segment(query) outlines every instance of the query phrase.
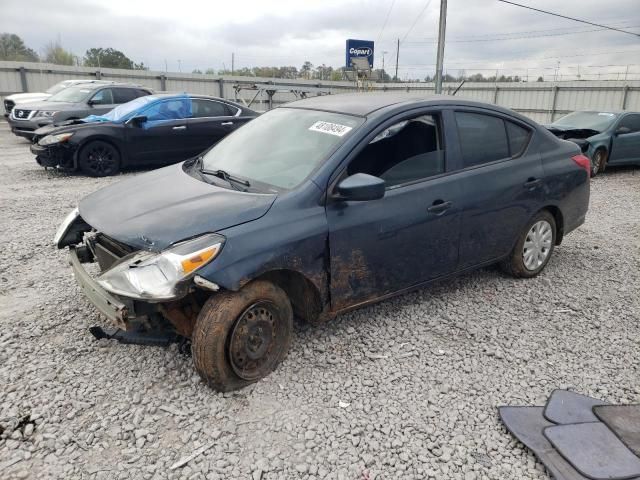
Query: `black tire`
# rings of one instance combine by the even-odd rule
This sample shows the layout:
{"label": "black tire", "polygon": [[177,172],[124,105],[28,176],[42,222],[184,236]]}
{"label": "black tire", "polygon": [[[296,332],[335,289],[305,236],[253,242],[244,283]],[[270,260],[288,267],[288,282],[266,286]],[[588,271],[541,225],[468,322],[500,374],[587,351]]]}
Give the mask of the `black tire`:
{"label": "black tire", "polygon": [[[527,224],[522,231],[514,248],[509,257],[502,262],[500,266],[506,273],[517,278],[531,278],[537,276],[545,267],[552,256],[555,245],[557,232],[555,219],[551,213],[546,210],[537,213]],[[546,222],[550,228],[551,234],[550,245],[548,246],[546,255],[543,261],[537,266],[538,257],[531,265],[527,266],[525,259],[527,254],[525,251],[525,244],[528,240],[533,241],[529,236],[532,232],[533,227],[541,222]]]}
{"label": "black tire", "polygon": [[591,161],[591,177],[595,177],[598,174],[604,172],[606,167],[607,157],[607,151],[603,148],[599,148],[595,152]]}
{"label": "black tire", "polygon": [[117,148],[110,143],[99,140],[94,140],[83,146],[78,155],[78,166],[82,172],[89,176],[98,177],[110,176],[119,173],[120,169],[120,154]]}
{"label": "black tire", "polygon": [[197,318],[192,338],[192,353],[195,369],[206,383],[215,390],[224,392],[241,388],[266,376],[276,368],[286,356],[290,345],[293,327],[293,312],[289,298],[282,289],[268,281],[258,280],[250,283],[237,292],[221,292],[214,295],[205,303]]}

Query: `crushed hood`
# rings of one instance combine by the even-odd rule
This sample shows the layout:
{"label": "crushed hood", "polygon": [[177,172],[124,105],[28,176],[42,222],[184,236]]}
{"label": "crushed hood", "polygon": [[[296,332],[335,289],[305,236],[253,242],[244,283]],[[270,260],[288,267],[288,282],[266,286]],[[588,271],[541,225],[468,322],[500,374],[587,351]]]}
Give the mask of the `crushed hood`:
{"label": "crushed hood", "polygon": [[[54,124],[41,127],[35,130],[34,134],[36,138],[40,138],[46,136],[46,135],[73,132],[86,128],[94,128],[98,122],[86,122],[80,119],[73,119]],[[113,125],[113,122],[99,122],[103,125]]]}
{"label": "crushed hood", "polygon": [[552,125],[544,125],[548,130],[556,136],[560,138],[569,140],[576,139],[586,139],[597,134],[601,133],[600,131],[591,129],[579,128],[568,127],[555,125],[551,124]]}
{"label": "crushed hood", "polygon": [[183,171],[182,164],[177,164],[130,178],[99,190],[83,199],[79,205],[79,212],[84,221],[97,230],[132,247],[157,252],[176,242],[202,234],[221,230],[257,219],[267,213],[277,195],[242,192],[215,186],[192,177]]}

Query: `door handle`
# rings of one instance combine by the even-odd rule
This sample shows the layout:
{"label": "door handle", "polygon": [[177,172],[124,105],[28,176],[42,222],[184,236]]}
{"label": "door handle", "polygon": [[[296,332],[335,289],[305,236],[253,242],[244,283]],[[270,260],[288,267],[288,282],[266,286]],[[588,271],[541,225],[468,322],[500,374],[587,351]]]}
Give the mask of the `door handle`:
{"label": "door handle", "polygon": [[531,177],[533,178],[529,178],[524,184],[524,187],[527,188],[532,188],[537,186],[541,183],[541,179]]}
{"label": "door handle", "polygon": [[451,208],[452,204],[452,202],[448,201],[446,202],[441,200],[437,200],[433,202],[432,206],[428,207],[427,210],[430,213],[434,213],[439,214],[444,212],[450,208]]}
{"label": "door handle", "polygon": [[233,125],[233,122],[231,121],[227,121],[229,122],[222,122],[221,125],[224,126]]}
{"label": "door handle", "polygon": [[184,126],[176,126],[172,127],[172,130],[185,130],[186,128],[186,126],[182,125]]}

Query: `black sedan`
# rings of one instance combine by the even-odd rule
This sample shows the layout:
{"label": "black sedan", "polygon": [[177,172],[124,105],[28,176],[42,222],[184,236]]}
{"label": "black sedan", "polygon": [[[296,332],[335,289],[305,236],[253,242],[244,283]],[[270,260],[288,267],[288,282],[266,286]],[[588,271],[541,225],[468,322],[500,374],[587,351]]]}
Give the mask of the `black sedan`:
{"label": "black sedan", "polygon": [[31,150],[39,164],[45,167],[54,167],[69,171],[80,170],[89,176],[105,176],[117,174],[124,167],[163,165],[175,163],[203,152],[235,129],[256,117],[258,113],[235,103],[213,97],[181,94],[165,94],[144,96],[115,108],[103,116],[92,116],[55,126],[49,126],[36,130]]}
{"label": "black sedan", "polygon": [[[237,388],[264,377],[284,359],[292,337],[293,314],[314,324],[336,315],[481,266],[498,263],[514,277],[531,278],[541,273],[564,237],[584,222],[589,202],[589,159],[582,155],[577,145],[557,138],[531,120],[504,108],[444,96],[421,99],[403,93],[330,95],[294,102],[270,111],[222,140],[203,156],[119,182],[87,196],[62,224],[54,240],[60,249],[69,246],[71,264],[79,284],[96,308],[138,340],[144,329],[168,327],[167,331],[191,339],[195,368],[209,385],[222,391]],[[81,263],[97,262],[101,272],[95,277]]]}

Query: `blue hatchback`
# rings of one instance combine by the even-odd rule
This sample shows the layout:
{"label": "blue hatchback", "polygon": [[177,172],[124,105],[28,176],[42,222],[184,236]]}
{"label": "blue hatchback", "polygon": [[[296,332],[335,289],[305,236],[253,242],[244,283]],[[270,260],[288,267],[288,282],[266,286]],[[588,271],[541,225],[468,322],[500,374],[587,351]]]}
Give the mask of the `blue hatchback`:
{"label": "blue hatchback", "polygon": [[[164,328],[191,341],[195,368],[213,389],[231,390],[264,377],[284,359],[291,339],[293,315],[315,324],[344,312],[495,262],[516,277],[532,278],[542,271],[564,237],[584,222],[589,202],[589,161],[574,143],[561,140],[528,118],[499,107],[448,97],[417,98],[413,96],[378,93],[334,95],[297,101],[272,110],[227,136],[201,157],[119,182],[84,198],[63,223],[55,238],[58,248],[70,247],[71,262],[76,278],[95,307],[126,331],[145,332]],[[100,274],[92,277],[81,263],[99,264]]]}

